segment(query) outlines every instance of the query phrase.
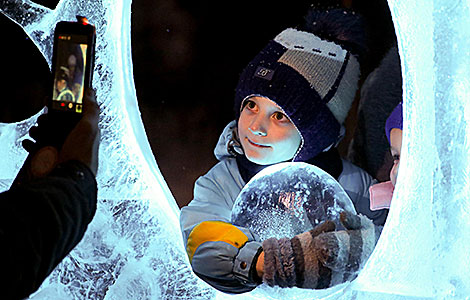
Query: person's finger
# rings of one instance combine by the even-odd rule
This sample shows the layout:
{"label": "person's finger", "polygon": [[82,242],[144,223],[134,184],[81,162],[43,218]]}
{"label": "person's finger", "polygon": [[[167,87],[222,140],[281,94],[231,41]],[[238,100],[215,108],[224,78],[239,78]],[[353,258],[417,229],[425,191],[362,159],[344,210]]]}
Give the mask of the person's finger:
{"label": "person's finger", "polygon": [[32,141],[28,139],[24,139],[22,142],[22,145],[24,149],[28,152],[30,152],[30,153],[34,151],[36,147],[36,143],[35,143]]}
{"label": "person's finger", "polygon": [[98,164],[99,141],[100,133],[98,126],[99,116],[99,107],[96,102],[95,93],[92,89],[87,89],[83,102],[84,106],[84,110],[82,118],[68,136],[64,143],[59,156],[59,162],[70,160],[77,160],[85,163],[96,175]]}
{"label": "person's finger", "polygon": [[96,101],[95,93],[94,89],[89,88],[86,92],[84,99],[84,114],[82,119],[77,125],[80,129],[81,132],[85,134],[90,135],[90,137],[96,137],[99,133],[98,123],[99,121],[99,111],[100,113],[99,107]]}
{"label": "person's finger", "polygon": [[359,216],[346,211],[342,211],[340,215],[340,220],[344,227],[349,230],[354,230],[362,228],[362,224],[361,219]]}
{"label": "person's finger", "polygon": [[47,114],[43,114],[39,116],[37,120],[37,126],[42,126],[42,124],[50,122],[48,121],[49,119],[49,115]]}
{"label": "person's finger", "polygon": [[50,146],[47,146],[39,148],[35,154],[31,158],[31,175],[37,178],[45,176],[50,173],[57,164],[58,158],[58,151],[56,147]]}
{"label": "person's finger", "polygon": [[51,120],[48,114],[44,114],[38,117],[35,125],[30,128],[29,133],[30,137],[37,141],[40,137],[42,135],[50,130],[52,125],[51,124]]}
{"label": "person's finger", "polygon": [[96,95],[94,90],[90,88],[88,88],[85,93],[84,102],[83,100],[84,107],[83,111],[84,117],[85,117],[91,121],[97,123],[99,119],[99,107],[96,100]]}
{"label": "person's finger", "polygon": [[326,221],[318,225],[310,231],[312,235],[312,237],[318,236],[320,234],[326,232],[334,231],[336,228],[336,227],[335,223],[329,220],[326,220]]}
{"label": "person's finger", "polygon": [[347,231],[343,231],[327,232],[316,237],[313,241],[313,246],[317,251],[317,257],[323,266],[324,266],[334,271],[344,273],[347,269],[349,265],[350,269],[353,265],[357,267],[357,263],[352,259],[357,259],[356,255],[351,255],[351,251],[358,248],[356,245],[357,243],[357,237],[360,232],[353,235],[350,235]]}
{"label": "person's finger", "polygon": [[29,131],[29,135],[32,139],[37,140],[38,137],[40,133],[40,128],[37,126],[32,126]]}

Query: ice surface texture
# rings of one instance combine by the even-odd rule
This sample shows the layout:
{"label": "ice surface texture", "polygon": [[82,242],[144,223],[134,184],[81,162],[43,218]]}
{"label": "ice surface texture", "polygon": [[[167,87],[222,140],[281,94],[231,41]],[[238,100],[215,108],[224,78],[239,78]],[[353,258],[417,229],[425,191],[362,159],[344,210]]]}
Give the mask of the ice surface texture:
{"label": "ice surface texture", "polygon": [[[53,11],[28,1],[0,1],[0,8],[7,16],[22,26],[43,54],[50,66],[53,31],[56,23],[61,20],[74,21],[76,15],[84,15],[96,26],[97,39],[95,71],[93,84],[101,110],[99,126],[102,134],[100,149],[100,163],[97,177],[99,192],[98,210],[83,240],[53,272],[32,299],[208,299],[215,293],[191,272],[184,249],[179,228],[179,210],[157,166],[146,136],[138,109],[132,71],[130,29],[130,15],[131,1],[61,1]],[[21,164],[27,153],[19,150],[21,137],[34,122],[33,118],[23,123],[2,125],[0,139],[6,139],[12,146],[7,149],[9,160],[8,165],[2,161],[2,187],[16,175],[7,171]]]}
{"label": "ice surface texture", "polygon": [[351,200],[336,180],[324,171],[310,164],[298,162],[276,164],[265,169],[252,178],[243,189],[234,204],[232,211],[232,224],[250,228],[263,240],[272,237],[280,238],[293,236],[309,230],[327,219],[335,222],[338,228],[342,227],[339,221],[339,214],[345,210],[356,213]]}
{"label": "ice surface texture", "polygon": [[[83,240],[46,281],[33,299],[261,299],[469,299],[470,291],[470,242],[470,175],[470,119],[470,10],[468,1],[448,0],[389,0],[398,38],[404,81],[404,135],[400,173],[388,220],[376,249],[357,279],[351,283],[319,292],[297,289],[269,288],[263,285],[248,294],[233,296],[217,293],[191,274],[181,240],[178,223],[178,208],[159,171],[147,141],[138,110],[133,80],[130,44],[130,1],[63,1],[52,11],[28,1],[1,0],[0,10],[21,25],[40,49],[50,64],[53,27],[58,20],[74,20],[76,14],[85,15],[96,25],[98,34],[96,70],[93,82],[102,111],[100,125],[102,132],[99,174],[99,200],[98,211]],[[25,157],[24,151],[19,150],[20,141],[35,118],[20,123],[0,126],[0,141],[10,146],[1,152],[2,158],[0,169],[0,189],[6,189]]]}
{"label": "ice surface texture", "polygon": [[44,112],[40,111],[34,116],[21,122],[9,124],[0,123],[0,192],[8,190],[27,156],[27,153],[21,145],[23,140],[29,136],[28,131],[36,122],[37,118]]}
{"label": "ice surface texture", "polygon": [[398,182],[387,223],[374,253],[354,284],[358,288],[369,291],[437,299],[470,299],[470,278],[467,272],[470,268],[470,221],[470,147],[469,143],[470,131],[470,1],[435,0],[431,1],[389,0],[398,39],[404,80],[404,133]]}

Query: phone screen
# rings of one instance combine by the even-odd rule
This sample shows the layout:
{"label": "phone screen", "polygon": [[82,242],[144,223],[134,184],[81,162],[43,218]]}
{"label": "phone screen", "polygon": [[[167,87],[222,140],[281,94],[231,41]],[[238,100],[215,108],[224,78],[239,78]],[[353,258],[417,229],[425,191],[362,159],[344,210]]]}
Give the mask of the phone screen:
{"label": "phone screen", "polygon": [[53,109],[81,113],[84,93],[84,85],[86,65],[87,41],[88,37],[84,35],[68,34],[58,34],[57,39],[56,60],[54,73],[54,83],[52,97],[52,105]]}

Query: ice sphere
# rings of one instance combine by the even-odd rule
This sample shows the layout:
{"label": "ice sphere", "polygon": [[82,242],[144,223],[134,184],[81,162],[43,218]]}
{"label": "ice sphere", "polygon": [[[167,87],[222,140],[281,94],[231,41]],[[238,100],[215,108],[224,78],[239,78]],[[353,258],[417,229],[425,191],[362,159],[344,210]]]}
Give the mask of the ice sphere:
{"label": "ice sphere", "polygon": [[259,235],[260,239],[264,240],[270,237],[291,237],[311,229],[325,220],[331,220],[335,222],[338,229],[344,229],[339,221],[339,214],[343,211],[356,213],[352,202],[346,193],[336,180],[318,167],[302,162],[285,162],[265,168],[251,179],[242,190],[234,203],[231,220],[233,224],[249,228]]}

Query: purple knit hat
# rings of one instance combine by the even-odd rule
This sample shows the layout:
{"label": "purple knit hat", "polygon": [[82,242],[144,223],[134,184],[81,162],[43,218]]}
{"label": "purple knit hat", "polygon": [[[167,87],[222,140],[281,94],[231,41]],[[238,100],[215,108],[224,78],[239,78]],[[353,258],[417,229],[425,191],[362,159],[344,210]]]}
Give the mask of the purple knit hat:
{"label": "purple knit hat", "polygon": [[385,132],[387,136],[387,138],[390,144],[390,133],[393,128],[397,128],[403,130],[403,125],[402,106],[402,102],[400,102],[394,109],[388,118],[387,118],[385,126]]}
{"label": "purple knit hat", "polygon": [[348,113],[355,96],[360,72],[359,63],[355,56],[336,43],[324,40],[311,33],[289,28],[282,32],[273,40],[246,66],[241,75],[236,89],[235,102],[236,119],[238,120],[244,101],[251,96],[262,96],[271,100],[281,107],[300,133],[302,141],[298,151],[292,161],[306,161],[316,156],[330,146],[338,142],[340,135],[340,129]]}

